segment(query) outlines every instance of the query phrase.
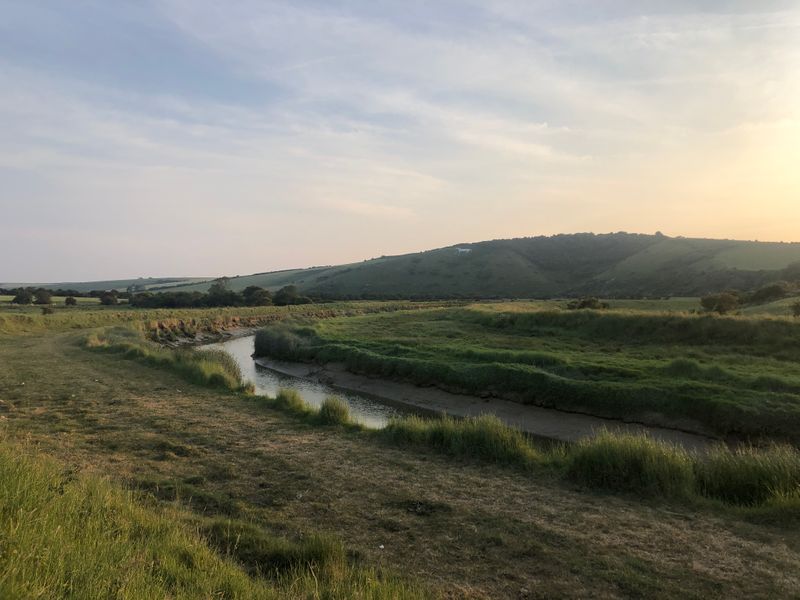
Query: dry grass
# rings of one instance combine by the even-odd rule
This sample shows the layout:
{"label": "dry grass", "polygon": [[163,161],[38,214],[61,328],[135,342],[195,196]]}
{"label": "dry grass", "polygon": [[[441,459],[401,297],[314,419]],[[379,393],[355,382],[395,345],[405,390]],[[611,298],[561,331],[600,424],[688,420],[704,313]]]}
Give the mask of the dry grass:
{"label": "dry grass", "polygon": [[242,397],[190,384],[171,373],[109,355],[78,351],[69,335],[28,336],[21,338],[0,337],[0,407],[8,436],[29,436],[79,470],[106,473],[167,501],[178,497],[195,512],[210,518],[244,518],[275,534],[295,536],[318,531],[341,538],[346,547],[369,566],[388,565],[452,597],[773,597],[790,597],[800,586],[800,543],[795,531],[743,522],[734,515],[704,511],[678,504],[645,504],[630,498],[593,494],[561,482],[557,477],[500,469],[495,465],[379,445],[345,429],[318,428]]}

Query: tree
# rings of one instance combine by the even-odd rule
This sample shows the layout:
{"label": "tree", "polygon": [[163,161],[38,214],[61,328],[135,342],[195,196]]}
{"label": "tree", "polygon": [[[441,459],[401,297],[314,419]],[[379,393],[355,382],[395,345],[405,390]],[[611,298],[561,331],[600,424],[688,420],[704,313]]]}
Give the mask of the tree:
{"label": "tree", "polygon": [[795,301],[791,306],[792,313],[795,318],[800,318],[800,301]]}
{"label": "tree", "polygon": [[249,306],[267,306],[272,304],[272,295],[270,291],[257,286],[248,286],[242,291],[242,295],[246,304]]}
{"label": "tree", "polygon": [[39,289],[34,292],[35,300],[35,304],[40,305],[47,305],[51,304],[52,300],[52,294],[49,290],[43,289]]}
{"label": "tree", "polygon": [[102,305],[107,306],[114,305],[118,304],[118,299],[117,294],[113,292],[106,292],[100,296],[100,301]]}
{"label": "tree", "polygon": [[66,306],[75,306],[77,305],[77,301],[75,297],[73,296],[67,296],[64,302]]}
{"label": "tree", "polygon": [[739,304],[739,298],[735,295],[729,292],[722,292],[724,293],[708,295],[702,298],[701,299],[701,306],[707,311],[712,312],[716,312],[720,314],[725,314],[737,308]]}
{"label": "tree", "polygon": [[12,303],[22,305],[26,305],[30,304],[33,300],[33,294],[28,290],[24,289],[20,289],[12,300]]}

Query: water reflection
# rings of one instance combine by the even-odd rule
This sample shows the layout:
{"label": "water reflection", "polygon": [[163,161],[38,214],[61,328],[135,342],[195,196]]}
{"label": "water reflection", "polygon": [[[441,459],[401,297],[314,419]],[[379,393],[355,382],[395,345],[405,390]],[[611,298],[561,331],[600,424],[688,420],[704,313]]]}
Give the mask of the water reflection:
{"label": "water reflection", "polygon": [[413,411],[370,396],[341,390],[325,384],[305,379],[290,376],[256,365],[252,357],[254,349],[254,336],[245,336],[220,343],[205,345],[201,348],[222,349],[231,355],[239,365],[244,378],[255,385],[256,393],[275,396],[280,388],[295,389],[307,403],[313,406],[320,406],[327,397],[335,396],[345,401],[350,407],[351,413],[355,420],[369,427],[378,428],[384,427],[391,417],[409,413]]}

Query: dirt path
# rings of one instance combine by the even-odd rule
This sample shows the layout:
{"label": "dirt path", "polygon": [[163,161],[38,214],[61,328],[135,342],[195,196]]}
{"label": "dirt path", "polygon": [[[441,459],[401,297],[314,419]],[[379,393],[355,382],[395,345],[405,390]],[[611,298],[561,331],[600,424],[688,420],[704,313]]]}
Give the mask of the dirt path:
{"label": "dirt path", "polygon": [[494,414],[506,423],[538,437],[562,441],[573,442],[593,435],[601,429],[631,433],[647,433],[657,439],[679,445],[690,450],[702,451],[718,441],[710,437],[678,430],[632,423],[522,404],[497,398],[482,398],[475,396],[456,394],[432,387],[422,387],[411,384],[353,374],[345,369],[343,365],[331,364],[324,366],[278,361],[263,358],[255,359],[256,365],[295,377],[312,379],[342,390],[365,394],[413,406],[437,413],[443,412],[458,416],[478,416],[484,414]]}

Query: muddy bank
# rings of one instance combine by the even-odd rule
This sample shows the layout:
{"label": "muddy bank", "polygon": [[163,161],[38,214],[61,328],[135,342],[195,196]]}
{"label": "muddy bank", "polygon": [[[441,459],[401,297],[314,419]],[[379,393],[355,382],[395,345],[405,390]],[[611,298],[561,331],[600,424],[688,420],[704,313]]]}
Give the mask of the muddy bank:
{"label": "muddy bank", "polygon": [[657,439],[677,444],[691,450],[701,450],[716,442],[713,438],[673,429],[638,424],[522,404],[503,399],[457,394],[431,387],[420,387],[413,384],[370,377],[351,373],[339,364],[320,365],[279,361],[257,357],[255,364],[295,377],[314,380],[340,389],[382,398],[437,413],[443,412],[457,416],[478,416],[482,414],[493,414],[509,425],[539,437],[563,441],[572,442],[591,436],[601,429],[630,433],[647,433]]}

